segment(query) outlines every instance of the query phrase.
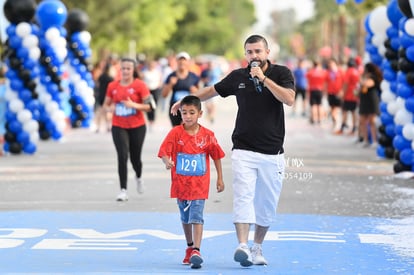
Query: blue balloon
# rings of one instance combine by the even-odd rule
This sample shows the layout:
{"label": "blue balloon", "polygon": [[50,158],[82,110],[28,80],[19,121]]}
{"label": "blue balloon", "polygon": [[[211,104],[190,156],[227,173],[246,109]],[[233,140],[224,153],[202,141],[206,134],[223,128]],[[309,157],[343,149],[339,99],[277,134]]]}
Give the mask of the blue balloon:
{"label": "blue balloon", "polygon": [[10,152],[10,146],[8,142],[5,142],[3,146],[3,151],[6,152]]}
{"label": "blue balloon", "polygon": [[396,135],[393,139],[393,144],[394,148],[395,148],[401,152],[403,150],[411,147],[411,141],[408,140],[401,135]]}
{"label": "blue balloon", "polygon": [[393,123],[393,116],[385,112],[384,112],[380,114],[380,119],[383,125],[387,125],[391,123]]}
{"label": "blue balloon", "polygon": [[371,13],[370,13],[365,17],[364,24],[365,29],[370,36],[372,36],[374,34],[370,27],[370,22],[369,24]]}
{"label": "blue balloon", "polygon": [[390,27],[386,30],[387,37],[391,38],[395,38],[399,36],[399,30],[395,27],[392,26]]}
{"label": "blue balloon", "polygon": [[61,1],[55,0],[43,0],[37,7],[35,16],[40,25],[41,29],[46,30],[51,27],[55,27],[59,28],[64,24],[67,18],[67,10],[65,5]]}
{"label": "blue balloon", "polygon": [[400,36],[399,41],[400,45],[404,48],[407,48],[413,45],[414,43],[414,37],[409,35],[405,33],[404,33]]}
{"label": "blue balloon", "polygon": [[383,75],[384,79],[388,81],[389,82],[394,81],[396,79],[397,75],[392,69],[386,69],[383,71]]}
{"label": "blue balloon", "polygon": [[6,29],[6,33],[8,37],[13,37],[16,33],[16,25],[14,24],[9,24],[7,28]]}
{"label": "blue balloon", "polygon": [[22,130],[22,124],[17,120],[12,120],[14,121],[9,121],[9,127],[10,131],[16,134],[20,133]]}
{"label": "blue balloon", "polygon": [[12,48],[17,49],[21,48],[22,46],[22,40],[19,36],[15,35],[14,35],[10,37],[9,38],[9,43],[8,43]]}
{"label": "blue balloon", "polygon": [[400,19],[404,16],[401,12],[398,5],[398,1],[396,0],[391,0],[388,5],[387,8],[387,16],[389,20],[394,27],[398,28],[398,26]]}
{"label": "blue balloon", "polygon": [[390,44],[392,49],[396,51],[398,51],[400,47],[400,41],[399,37],[393,37],[395,38],[391,38],[391,40]]}
{"label": "blue balloon", "polygon": [[412,165],[413,151],[411,148],[406,148],[401,151],[399,156],[402,163],[406,165]]}
{"label": "blue balloon", "polygon": [[409,98],[413,93],[412,87],[407,85],[401,84],[399,84],[398,87],[398,93],[397,91],[398,96],[399,96],[405,99]]}
{"label": "blue balloon", "polygon": [[28,143],[25,145],[24,144],[23,151],[28,154],[32,154],[35,153],[36,149],[36,145],[30,142]]}
{"label": "blue balloon", "polygon": [[22,131],[17,134],[17,140],[22,144],[26,144],[30,141],[30,137],[28,133],[24,131]]}
{"label": "blue balloon", "polygon": [[379,145],[376,150],[378,156],[384,158],[385,156],[385,148],[383,146]]}
{"label": "blue balloon", "polygon": [[10,82],[10,88],[15,91],[19,91],[23,88],[23,84],[21,80],[17,79],[11,79]]}
{"label": "blue balloon", "polygon": [[412,44],[412,45],[406,48],[406,56],[409,61],[414,62],[414,44]]}
{"label": "blue balloon", "polygon": [[406,99],[405,102],[405,108],[409,111],[413,113],[414,113],[414,97],[410,97]]}
{"label": "blue balloon", "polygon": [[403,125],[396,125],[395,128],[395,135],[398,135],[402,136]]}
{"label": "blue balloon", "polygon": [[385,132],[387,136],[393,138],[395,135],[395,124],[393,123],[391,123],[385,126]]}

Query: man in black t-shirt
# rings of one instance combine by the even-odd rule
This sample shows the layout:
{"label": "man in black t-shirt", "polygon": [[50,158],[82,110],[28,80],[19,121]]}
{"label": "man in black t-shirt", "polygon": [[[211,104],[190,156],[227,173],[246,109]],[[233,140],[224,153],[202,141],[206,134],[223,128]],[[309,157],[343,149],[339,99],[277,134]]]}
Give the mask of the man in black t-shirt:
{"label": "man in black t-shirt", "polygon": [[[285,122],[283,104],[292,106],[295,100],[294,79],[290,70],[284,66],[271,64],[268,58],[270,50],[264,37],[257,35],[251,35],[245,42],[244,47],[246,59],[249,63],[248,67],[234,70],[213,86],[205,87],[194,94],[204,101],[218,94],[223,97],[236,96],[238,110],[234,130],[232,136],[233,146],[232,151],[233,193],[233,218],[239,243],[234,255],[234,260],[246,267],[254,264],[263,265],[268,264],[262,253],[262,243],[271,224],[275,221],[277,206],[282,187],[285,166],[283,145],[285,133]],[[248,238],[251,223],[255,225],[254,243],[249,249]],[[171,109],[172,115],[177,112],[179,104],[174,104]]]}

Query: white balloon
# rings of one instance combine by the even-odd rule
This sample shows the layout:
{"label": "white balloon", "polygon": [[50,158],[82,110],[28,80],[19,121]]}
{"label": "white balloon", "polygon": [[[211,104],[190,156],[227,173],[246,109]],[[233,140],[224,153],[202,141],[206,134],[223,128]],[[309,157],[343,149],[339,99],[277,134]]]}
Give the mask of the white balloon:
{"label": "white balloon", "polygon": [[384,90],[390,91],[390,84],[389,82],[384,80],[385,81],[382,81],[380,85],[381,89],[381,91],[386,91]]}
{"label": "white balloon", "polygon": [[384,44],[382,44],[378,47],[378,51],[381,56],[384,57],[387,49]]}
{"label": "white balloon", "polygon": [[39,60],[41,53],[40,49],[34,47],[29,50],[29,56],[31,59],[36,61]]}
{"label": "white balloon", "polygon": [[38,45],[38,40],[37,36],[36,36],[32,34],[25,36],[22,42],[22,43],[26,48],[30,48],[37,47]]}
{"label": "white balloon", "polygon": [[386,40],[387,36],[383,34],[375,34],[372,38],[372,44],[376,46],[378,48],[384,45],[384,41]]}
{"label": "white balloon", "polygon": [[381,100],[386,103],[389,103],[396,100],[396,95],[389,90],[383,90],[381,94]]}
{"label": "white balloon", "polygon": [[11,101],[10,100],[9,106],[10,110],[14,112],[14,113],[18,113],[19,111],[23,110],[24,106],[24,104],[20,99],[16,98]]}
{"label": "white balloon", "polygon": [[405,138],[409,140],[413,140],[414,138],[414,124],[412,123],[407,123],[407,124],[403,126],[402,133]]}
{"label": "white balloon", "polygon": [[32,29],[30,24],[26,22],[20,22],[16,27],[16,34],[22,38],[23,38],[28,35],[31,34]]}
{"label": "white balloon", "polygon": [[10,102],[11,101],[14,99],[18,99],[18,94],[12,90],[11,90],[9,86],[8,85],[6,86],[5,99]]}
{"label": "white balloon", "polygon": [[60,33],[58,29],[56,27],[52,27],[48,29],[45,33],[45,35],[46,39],[50,41],[51,42],[60,37]]}
{"label": "white balloon", "polygon": [[407,19],[405,23],[404,30],[405,28],[406,33],[412,36],[414,36],[414,18],[409,18],[411,19]]}
{"label": "white balloon", "polygon": [[405,109],[405,99],[401,97],[398,96],[395,101],[396,101],[396,102],[398,109]]}
{"label": "white balloon", "polygon": [[394,118],[394,122],[399,125],[406,125],[406,124],[411,122],[413,119],[412,113],[409,112],[405,109],[402,109],[398,110]]}
{"label": "white balloon", "polygon": [[399,109],[398,110],[398,105],[396,101],[392,101],[387,104],[387,112],[392,115],[395,115]]}
{"label": "white balloon", "polygon": [[391,26],[391,24],[387,16],[387,6],[386,8],[385,4],[374,9],[371,13],[369,19],[369,26],[373,33],[376,34],[386,35],[386,32],[387,28]]}
{"label": "white balloon", "polygon": [[91,34],[87,31],[82,31],[81,33],[80,31],[79,38],[83,43],[84,43],[88,45],[89,45],[89,44],[91,40]]}
{"label": "white balloon", "polygon": [[40,138],[39,135],[38,131],[34,131],[36,132],[31,132],[29,133],[30,139],[31,142],[35,144],[37,144]]}
{"label": "white balloon", "polygon": [[27,121],[31,120],[32,118],[32,114],[29,110],[25,109],[22,110],[17,113],[17,119],[23,124]]}
{"label": "white balloon", "polygon": [[37,121],[33,120],[28,120],[30,121],[26,121],[23,125],[23,129],[27,132],[30,133],[38,131],[39,127],[39,125]]}
{"label": "white balloon", "polygon": [[46,105],[45,107],[46,111],[50,114],[54,112],[54,111],[59,109],[59,104],[58,106],[57,102],[53,101],[49,101]]}

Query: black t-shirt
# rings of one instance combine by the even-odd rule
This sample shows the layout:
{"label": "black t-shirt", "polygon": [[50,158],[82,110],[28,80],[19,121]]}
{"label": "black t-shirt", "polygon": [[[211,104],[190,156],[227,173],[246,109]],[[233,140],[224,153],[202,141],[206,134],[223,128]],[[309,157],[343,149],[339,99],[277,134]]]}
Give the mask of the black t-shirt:
{"label": "black t-shirt", "polygon": [[[253,81],[249,73],[250,69],[249,67],[234,70],[214,86],[220,96],[225,97],[232,95],[236,96],[238,106],[238,110],[234,130],[232,135],[233,149],[242,149],[267,154],[275,154],[282,153],[285,133],[285,127],[283,103],[276,99],[273,95],[267,88],[263,87],[261,93],[257,92]],[[286,88],[294,89],[294,79],[291,71],[285,66],[273,64],[269,62],[269,66],[265,73],[265,75],[279,85]]]}

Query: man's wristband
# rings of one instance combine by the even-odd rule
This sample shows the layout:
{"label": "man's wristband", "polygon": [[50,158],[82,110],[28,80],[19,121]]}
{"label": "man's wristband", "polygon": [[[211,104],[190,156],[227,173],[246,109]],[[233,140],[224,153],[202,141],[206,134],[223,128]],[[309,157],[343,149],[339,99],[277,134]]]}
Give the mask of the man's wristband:
{"label": "man's wristband", "polygon": [[267,77],[268,76],[265,76],[262,81],[262,83],[264,83]]}

